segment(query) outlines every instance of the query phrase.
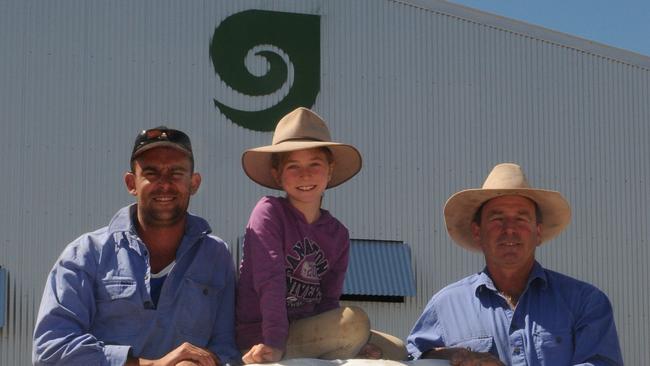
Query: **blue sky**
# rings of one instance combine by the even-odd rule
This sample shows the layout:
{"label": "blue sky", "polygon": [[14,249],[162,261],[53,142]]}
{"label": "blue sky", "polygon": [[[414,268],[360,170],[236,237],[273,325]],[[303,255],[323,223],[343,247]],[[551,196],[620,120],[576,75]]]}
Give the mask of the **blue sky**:
{"label": "blue sky", "polygon": [[650,56],[650,0],[448,0],[448,1],[487,12],[522,21],[619,48]]}

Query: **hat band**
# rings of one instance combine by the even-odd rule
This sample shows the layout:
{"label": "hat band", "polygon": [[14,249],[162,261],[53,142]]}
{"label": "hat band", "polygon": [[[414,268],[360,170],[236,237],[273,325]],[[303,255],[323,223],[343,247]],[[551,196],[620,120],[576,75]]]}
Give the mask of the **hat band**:
{"label": "hat band", "polygon": [[286,142],[295,141],[305,141],[324,142],[328,142],[321,139],[314,138],[308,137],[297,137],[293,138],[290,138],[279,141],[273,144],[274,145],[275,145]]}

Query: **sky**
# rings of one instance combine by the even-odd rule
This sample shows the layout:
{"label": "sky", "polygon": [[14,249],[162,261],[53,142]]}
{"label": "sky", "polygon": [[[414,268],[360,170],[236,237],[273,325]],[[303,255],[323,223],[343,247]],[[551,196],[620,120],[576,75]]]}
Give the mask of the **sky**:
{"label": "sky", "polygon": [[607,45],[635,52],[643,55],[650,56],[650,0],[448,0],[449,2],[456,3],[472,8],[529,23],[576,36]]}

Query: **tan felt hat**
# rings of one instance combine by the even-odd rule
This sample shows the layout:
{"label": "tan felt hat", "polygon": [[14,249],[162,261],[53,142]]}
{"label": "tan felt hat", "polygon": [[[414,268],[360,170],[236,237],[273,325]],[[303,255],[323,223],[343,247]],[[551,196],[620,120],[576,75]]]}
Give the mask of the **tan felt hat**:
{"label": "tan felt hat", "polygon": [[478,209],[489,200],[500,196],[517,195],[527,197],[536,203],[542,214],[541,233],[541,244],[559,235],[569,223],[571,218],[571,210],[569,204],[558,191],[531,188],[520,166],[512,163],[503,163],[495,166],[488,176],[481,189],[468,189],[456,193],[449,198],[444,207],[444,213],[447,230],[449,235],[457,244],[471,251],[481,251],[480,247],[473,241],[471,224]]}
{"label": "tan felt hat", "polygon": [[326,147],[332,152],[335,164],[331,180],[326,188],[331,188],[339,185],[350,179],[360,171],[362,164],[362,159],[358,150],[351,145],[334,142],[331,139],[330,132],[322,118],[312,111],[303,107],[299,107],[282,118],[278,123],[275,129],[271,145],[246,150],[242,156],[242,163],[243,169],[250,179],[263,186],[274,189],[282,189],[275,180],[271,172],[271,155],[274,153],[287,152],[322,147]]}

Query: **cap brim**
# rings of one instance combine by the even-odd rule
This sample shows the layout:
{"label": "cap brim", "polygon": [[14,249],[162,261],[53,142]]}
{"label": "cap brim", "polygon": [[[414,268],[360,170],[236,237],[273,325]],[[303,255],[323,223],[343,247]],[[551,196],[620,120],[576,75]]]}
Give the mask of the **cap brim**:
{"label": "cap brim", "polygon": [[158,141],[149,143],[146,145],[140,148],[132,155],[131,160],[135,158],[145,152],[152,149],[162,147],[168,147],[173,148],[182,152],[183,152],[189,156],[192,156],[192,152],[184,148],[178,144],[173,142],[162,140],[164,141]]}
{"label": "cap brim", "polygon": [[296,140],[298,141],[286,141],[275,145],[271,145],[247,150],[242,154],[242,166],[244,171],[250,179],[263,186],[274,189],[280,190],[282,189],[277,183],[271,173],[271,155],[275,153],[288,152],[307,149],[323,147],[329,148],[332,152],[335,163],[334,170],[330,181],[327,188],[335,187],[350,179],[360,171],[362,164],[362,159],[360,153],[355,147],[346,144],[331,142]]}
{"label": "cap brim", "polygon": [[455,243],[471,251],[481,251],[481,247],[474,242],[471,225],[475,214],[482,204],[489,200],[500,196],[517,195],[529,198],[537,204],[542,214],[541,233],[541,244],[548,241],[561,233],[570,222],[571,212],[569,204],[559,192],[555,191],[530,188],[532,189],[471,189],[458,192],[448,199],[444,208],[444,214],[447,230],[449,235]]}

